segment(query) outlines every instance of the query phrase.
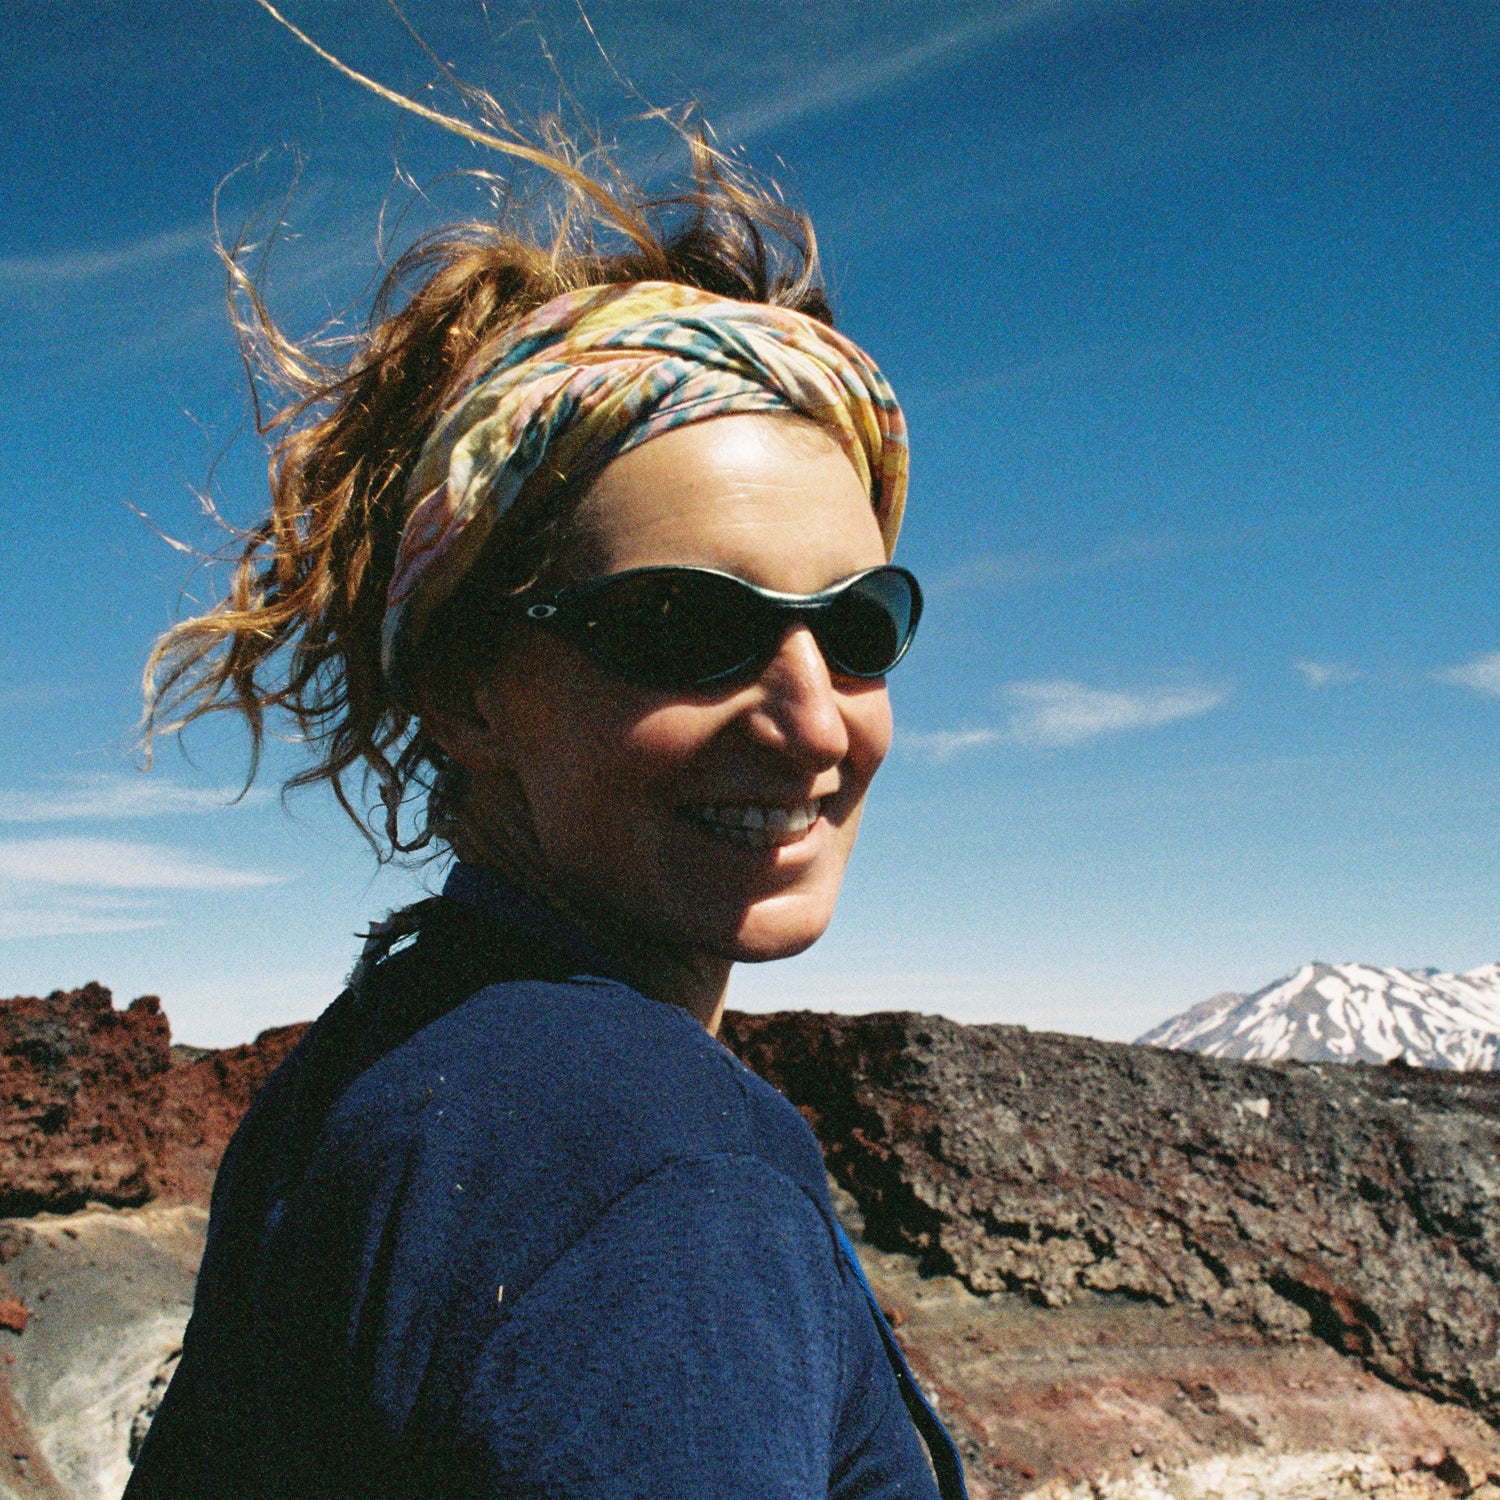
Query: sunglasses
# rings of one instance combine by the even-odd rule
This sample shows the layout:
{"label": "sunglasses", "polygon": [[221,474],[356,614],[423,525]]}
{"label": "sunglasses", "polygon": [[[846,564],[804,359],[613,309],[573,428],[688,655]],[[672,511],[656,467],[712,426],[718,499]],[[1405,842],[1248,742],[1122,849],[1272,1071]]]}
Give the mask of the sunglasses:
{"label": "sunglasses", "polygon": [[715,570],[684,565],[634,569],[581,582],[540,599],[520,600],[523,617],[556,632],[606,669],[637,685],[682,691],[724,684],[755,675],[772,661],[790,624],[805,623],[833,671],[857,678],[880,678],[898,663],[911,643],[922,611],[922,593],[915,577],[904,568],[888,565],[861,572],[810,595],[780,594]]}

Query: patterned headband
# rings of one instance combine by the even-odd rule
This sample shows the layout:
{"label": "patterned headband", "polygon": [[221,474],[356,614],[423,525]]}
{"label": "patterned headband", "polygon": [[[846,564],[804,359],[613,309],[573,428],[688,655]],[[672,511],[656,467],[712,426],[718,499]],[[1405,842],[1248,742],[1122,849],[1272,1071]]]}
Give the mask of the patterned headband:
{"label": "patterned headband", "polygon": [[906,496],[908,461],[905,422],[888,383],[868,356],[835,330],[791,309],[734,301],[676,283],[646,282],[589,288],[555,298],[517,325],[470,366],[471,378],[426,441],[407,487],[407,512],[383,623],[382,666],[395,691],[402,692],[404,664],[433,613],[469,573],[494,525],[541,463],[574,481],[587,480],[618,455],[670,429],[727,413],[789,411],[810,418],[831,433],[868,486],[888,554],[893,550]]}

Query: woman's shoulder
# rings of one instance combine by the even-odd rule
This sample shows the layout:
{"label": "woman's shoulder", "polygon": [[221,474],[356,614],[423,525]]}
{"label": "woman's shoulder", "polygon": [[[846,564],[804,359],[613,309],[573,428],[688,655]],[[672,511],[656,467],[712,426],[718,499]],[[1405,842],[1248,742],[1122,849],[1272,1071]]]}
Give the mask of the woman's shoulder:
{"label": "woman's shoulder", "polygon": [[329,1126],[346,1140],[393,1132],[421,1140],[423,1155],[458,1153],[513,1164],[523,1156],[568,1175],[582,1171],[603,1179],[636,1179],[675,1159],[725,1154],[757,1156],[820,1198],[827,1186],[816,1142],[798,1112],[681,1009],[647,997],[613,979],[579,976],[566,980],[521,979],[485,986],[389,1052],[350,1086],[330,1117]]}
{"label": "woman's shoulder", "polygon": [[349,1086],[325,1120],[311,1172],[339,1223],[397,1215],[423,1245],[424,1265],[434,1253],[465,1261],[455,1245],[484,1243],[486,1263],[497,1256],[510,1266],[504,1284],[518,1291],[636,1190],[698,1162],[757,1182],[769,1175],[799,1191],[832,1226],[826,1179],[817,1143],[795,1109],[749,1071],[687,1014],[610,980],[579,978],[565,981],[519,980],[486,986],[390,1051]]}
{"label": "woman's shoulder", "polygon": [[722,1050],[691,1017],[676,1007],[653,1000],[617,980],[580,974],[567,979],[523,978],[487,984],[417,1031],[380,1061],[379,1069],[393,1080],[430,1086],[435,1066],[480,1111],[502,1098],[572,1096],[571,1103],[588,1109],[589,1100],[623,1092],[633,1095],[643,1069],[664,1082],[698,1075],[711,1086],[715,1070],[710,1064]]}

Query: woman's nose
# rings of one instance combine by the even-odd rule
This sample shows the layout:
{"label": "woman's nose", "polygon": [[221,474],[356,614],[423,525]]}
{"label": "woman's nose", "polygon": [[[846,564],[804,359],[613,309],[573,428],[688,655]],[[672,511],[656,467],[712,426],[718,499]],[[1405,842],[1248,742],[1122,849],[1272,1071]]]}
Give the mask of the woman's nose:
{"label": "woman's nose", "polygon": [[805,624],[796,624],[783,637],[777,652],[756,680],[758,698],[749,711],[747,724],[754,739],[814,770],[836,764],[844,758],[850,747],[849,733],[832,678],[819,646]]}

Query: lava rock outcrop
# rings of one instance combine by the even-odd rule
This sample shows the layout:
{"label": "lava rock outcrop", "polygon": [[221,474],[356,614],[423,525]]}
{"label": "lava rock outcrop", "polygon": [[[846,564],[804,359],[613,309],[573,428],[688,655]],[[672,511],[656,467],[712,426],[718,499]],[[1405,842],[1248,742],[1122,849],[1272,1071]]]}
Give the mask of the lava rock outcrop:
{"label": "lava rock outcrop", "polygon": [[93,982],[75,990],[0,1001],[0,1217],[75,1211],[92,1202],[118,1207],[163,1200],[207,1203],[219,1157],[255,1092],[305,1028],[297,1025],[266,1032],[249,1045],[214,1052],[172,1047],[168,1021],[156,996],[143,996],[116,1011],[109,989]]}
{"label": "lava rock outcrop", "polygon": [[857,1200],[873,1245],[916,1254],[927,1272],[953,1274],[974,1292],[1021,1291],[1057,1307],[1081,1291],[1192,1305],[1279,1339],[1320,1338],[1392,1382],[1500,1419],[1500,1075],[1251,1063],[906,1014],[845,1017],[789,1013],[726,1019],[725,1042],[802,1109],[823,1144],[830,1172]]}

